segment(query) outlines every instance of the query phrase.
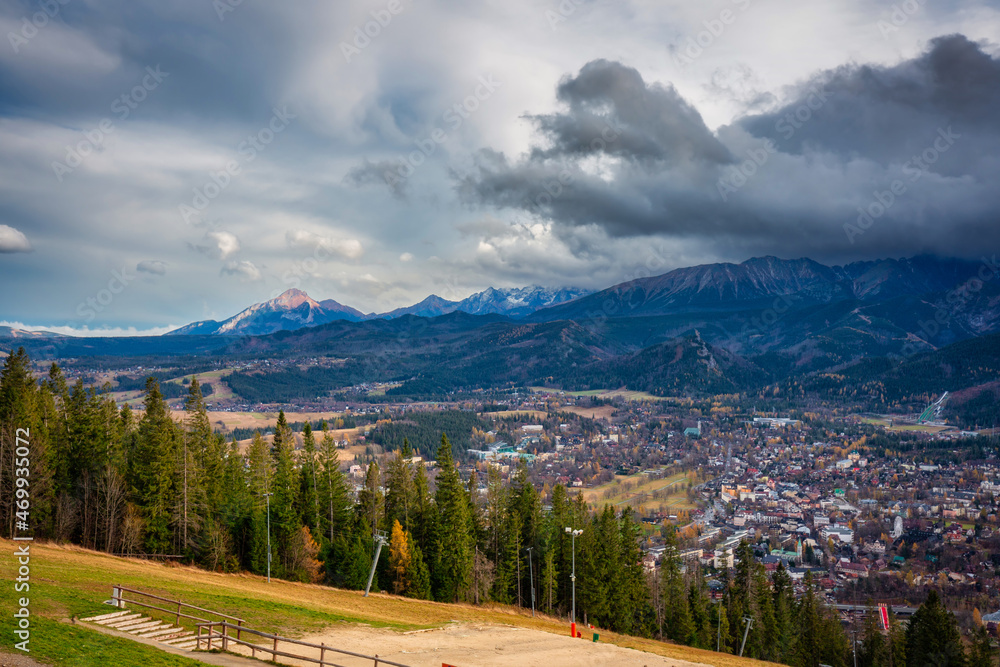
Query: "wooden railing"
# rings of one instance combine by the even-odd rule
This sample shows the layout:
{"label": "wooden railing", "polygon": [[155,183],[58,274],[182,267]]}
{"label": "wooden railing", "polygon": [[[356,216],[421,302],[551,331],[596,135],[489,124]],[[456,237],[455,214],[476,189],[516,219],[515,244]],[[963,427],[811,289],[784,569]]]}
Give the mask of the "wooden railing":
{"label": "wooden railing", "polygon": [[[361,654],[329,646],[323,643],[316,644],[288,638],[235,625],[225,621],[198,623],[197,649],[213,650],[213,639],[220,645],[223,651],[228,651],[230,642],[247,647],[251,650],[252,657],[256,658],[257,651],[269,654],[275,663],[278,656],[316,663],[321,667],[344,667],[336,663],[329,661],[325,655],[329,652],[374,661],[374,667],[385,665],[396,667],[410,667],[400,663],[369,655]],[[278,642],[320,650],[319,658],[278,650]],[[240,633],[255,635],[273,642],[271,647],[253,643],[240,639]],[[230,629],[238,632],[236,637],[231,636]],[[202,633],[208,630],[207,637]]]}
{"label": "wooden railing", "polygon": [[[116,607],[124,608],[127,603],[150,609],[164,612],[175,617],[175,625],[180,626],[180,619],[184,618],[196,621],[198,625],[210,623],[212,619],[185,613],[181,610],[192,610],[206,614],[211,617],[226,619],[237,622],[234,626],[237,630],[237,637],[239,637],[244,623],[243,619],[175,600],[119,585],[115,585],[113,589],[112,598]],[[170,608],[161,607],[139,600],[126,598],[125,593],[171,604]]]}

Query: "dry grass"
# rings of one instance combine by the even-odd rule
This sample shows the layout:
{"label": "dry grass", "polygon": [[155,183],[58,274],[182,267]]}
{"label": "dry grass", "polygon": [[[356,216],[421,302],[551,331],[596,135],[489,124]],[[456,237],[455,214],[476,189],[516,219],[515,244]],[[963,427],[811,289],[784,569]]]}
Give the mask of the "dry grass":
{"label": "dry grass", "polygon": [[[112,585],[118,583],[171,597],[246,619],[251,627],[295,637],[317,632],[342,622],[360,622],[402,630],[441,627],[452,621],[503,624],[559,634],[567,633],[566,621],[543,615],[532,618],[529,611],[501,605],[478,606],[421,601],[375,593],[365,599],[361,592],[275,580],[269,585],[262,576],[213,573],[193,567],[114,557],[80,548],[38,543],[32,545],[32,572],[33,612],[51,618],[97,613],[105,609],[100,603],[110,596]],[[601,631],[602,641],[677,659],[725,667],[771,664],[693,648]],[[7,581],[13,580],[15,559],[0,560],[0,571]],[[7,554],[14,549],[12,541],[0,540]]]}
{"label": "dry grass", "polygon": [[[584,490],[584,499],[593,506],[602,506],[607,503],[614,505],[630,504],[634,508],[642,507],[648,509],[658,508],[662,511],[690,510],[697,507],[687,499],[686,491],[680,487],[689,479],[688,473],[679,473],[667,478],[658,479],[642,474],[627,476],[616,476],[615,480],[603,485]],[[657,491],[667,491],[666,497],[654,500],[653,493]]]}

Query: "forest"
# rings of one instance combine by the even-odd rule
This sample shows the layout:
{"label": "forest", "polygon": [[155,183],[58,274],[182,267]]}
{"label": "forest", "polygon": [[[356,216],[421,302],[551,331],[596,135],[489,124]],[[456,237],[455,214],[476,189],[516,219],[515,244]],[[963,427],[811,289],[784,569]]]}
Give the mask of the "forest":
{"label": "forest", "polygon": [[[543,498],[523,465],[506,481],[494,466],[487,469],[483,494],[477,472],[463,481],[447,434],[440,434],[435,470],[411,461],[414,451],[406,436],[381,467],[372,461],[357,494],[342,472],[338,449],[325,423],[302,425],[302,447],[281,412],[270,445],[257,432],[246,450],[212,431],[198,381],[190,380],[183,419],[173,420],[154,377],[146,382],[143,410],[133,410],[79,381],[70,387],[57,364],[40,380],[34,377],[28,356],[21,349],[7,356],[0,378],[0,521],[9,535],[17,522],[26,519],[35,538],[71,543],[121,556],[169,554],[213,571],[266,573],[288,579],[354,589],[365,587],[377,540],[384,539],[373,588],[400,595],[445,602],[500,603],[529,607],[534,596],[539,611],[567,618],[575,595],[576,620],[623,633],[652,636],[708,649],[739,653],[749,618],[745,655],[804,667],[848,667],[851,647],[838,617],[822,603],[808,574],[800,597],[783,567],[769,574],[743,542],[733,574],[722,573],[722,588],[711,593],[700,568],[681,566],[672,529],[667,526],[668,548],[659,569],[646,572],[640,547],[642,528],[629,508],[594,511],[560,484]],[[895,624],[887,637],[873,630],[860,641],[859,666],[884,665],[890,653],[898,665],[930,665],[935,656],[951,656],[946,664],[985,665],[977,656],[986,655],[978,638],[967,654],[951,616],[932,595],[903,634]],[[30,492],[15,484],[15,467],[29,468]],[[27,436],[27,456],[15,448],[18,430]]]}

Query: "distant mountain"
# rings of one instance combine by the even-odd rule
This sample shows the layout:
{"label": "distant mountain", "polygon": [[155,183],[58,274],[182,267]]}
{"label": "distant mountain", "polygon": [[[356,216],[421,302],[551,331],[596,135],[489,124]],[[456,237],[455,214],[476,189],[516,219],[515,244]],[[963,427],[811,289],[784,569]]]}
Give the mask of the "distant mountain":
{"label": "distant mountain", "polygon": [[393,319],[407,315],[422,317],[437,317],[457,311],[477,315],[498,314],[510,317],[521,317],[532,313],[539,308],[566,302],[590,292],[574,288],[551,289],[538,286],[521,288],[501,289],[489,288],[458,302],[450,301],[432,294],[417,304],[380,314],[366,314],[330,299],[317,302],[301,290],[291,289],[272,300],[257,304],[222,322],[211,320],[195,322],[171,331],[166,335],[262,335],[283,330],[295,330],[341,320],[354,322],[372,319]]}
{"label": "distant mountain", "polygon": [[453,312],[458,309],[459,302],[450,301],[432,294],[420,302],[411,306],[400,308],[378,315],[377,317],[385,319],[391,319],[405,315],[414,315],[420,317],[435,317]]}
{"label": "distant mountain", "polygon": [[0,339],[12,339],[25,338],[35,340],[40,339],[65,337],[66,335],[43,330],[35,331],[30,331],[7,326],[0,326]]}
{"label": "distant mountain", "polygon": [[685,312],[728,311],[768,306],[781,297],[792,297],[800,305],[826,303],[851,299],[874,301],[907,295],[917,295],[951,289],[976,273],[980,264],[959,260],[943,260],[927,256],[874,262],[858,262],[844,266],[829,267],[807,258],[787,260],[769,256],[749,259],[739,264],[719,263],[678,269],[662,275],[622,283],[565,304],[541,309],[528,318],[534,321],[672,315]]}
{"label": "distant mountain", "polygon": [[477,315],[492,314],[500,314],[512,317],[523,317],[545,307],[568,302],[591,293],[590,291],[576,288],[547,288],[536,285],[527,287],[499,289],[490,287],[461,301],[456,305],[455,310]]}
{"label": "distant mountain", "polygon": [[284,330],[292,330],[324,324],[339,320],[358,321],[366,318],[361,312],[332,300],[316,301],[299,289],[290,289],[273,299],[251,306],[232,317],[221,322],[211,320],[192,323],[168,333],[167,335],[262,335]]}

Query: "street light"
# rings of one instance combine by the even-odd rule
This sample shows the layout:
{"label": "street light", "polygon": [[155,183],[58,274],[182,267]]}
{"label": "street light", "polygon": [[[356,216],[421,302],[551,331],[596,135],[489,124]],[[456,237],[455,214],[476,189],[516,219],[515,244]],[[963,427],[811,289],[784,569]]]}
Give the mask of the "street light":
{"label": "street light", "polygon": [[580,529],[575,530],[568,526],[564,529],[567,534],[571,534],[572,538],[572,572],[571,576],[572,588],[572,610],[571,621],[575,626],[575,537],[581,535],[583,531]]}
{"label": "street light", "polygon": [[274,492],[270,492],[262,494],[266,498],[267,510],[267,582],[270,583],[270,574],[272,555],[271,555],[270,532],[269,505],[269,500],[273,493]]}

